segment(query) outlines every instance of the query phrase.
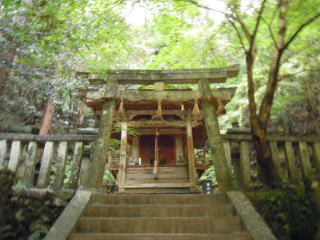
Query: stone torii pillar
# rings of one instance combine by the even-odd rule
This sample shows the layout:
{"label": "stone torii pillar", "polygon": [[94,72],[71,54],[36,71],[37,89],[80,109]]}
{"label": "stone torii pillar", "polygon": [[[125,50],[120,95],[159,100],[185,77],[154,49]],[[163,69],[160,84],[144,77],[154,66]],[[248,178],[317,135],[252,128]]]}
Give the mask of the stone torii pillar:
{"label": "stone torii pillar", "polygon": [[217,180],[220,190],[224,191],[232,188],[232,182],[230,170],[228,167],[227,161],[224,150],[223,141],[221,137],[215,106],[215,103],[212,101],[206,101],[206,99],[212,99],[212,94],[209,82],[207,79],[200,79],[198,82],[199,93],[202,100],[201,109],[202,107],[202,112],[205,123],[207,133],[208,137],[208,141],[216,171]]}
{"label": "stone torii pillar", "polygon": [[90,177],[86,186],[83,187],[90,188],[101,188],[103,183],[103,177],[105,169],[105,165],[107,160],[110,141],[113,125],[113,117],[115,109],[116,99],[111,99],[117,95],[118,87],[118,83],[115,81],[109,81],[106,86],[105,91],[105,97],[109,97],[110,99],[106,100],[103,104],[102,111],[100,119],[100,124],[98,134],[91,153],[91,161],[88,173]]}

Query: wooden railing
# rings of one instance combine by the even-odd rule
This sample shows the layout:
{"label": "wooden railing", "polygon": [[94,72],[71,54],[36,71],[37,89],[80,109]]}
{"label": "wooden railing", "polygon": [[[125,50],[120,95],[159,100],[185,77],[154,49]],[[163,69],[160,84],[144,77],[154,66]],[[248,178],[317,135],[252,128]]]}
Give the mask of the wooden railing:
{"label": "wooden railing", "polygon": [[[20,182],[28,188],[50,188],[57,190],[64,188],[67,189],[75,189],[83,179],[84,183],[89,176],[86,171],[90,163],[90,156],[91,146],[97,136],[93,135],[86,135],[44,136],[25,134],[14,134],[0,133],[0,167],[6,167],[15,172],[20,180]],[[276,167],[277,174],[281,177],[281,181],[294,184],[299,183],[305,178],[315,179],[320,176],[320,137],[285,137],[276,136],[268,138],[272,152],[272,156]],[[224,147],[227,159],[227,163],[233,174],[238,187],[247,188],[258,179],[258,173],[255,153],[250,135],[222,135],[224,142]],[[109,165],[116,164],[118,163],[109,161]]]}
{"label": "wooden railing", "polygon": [[84,169],[88,164],[91,146],[91,143],[95,140],[96,136],[84,135],[74,135],[60,136],[54,135],[43,136],[27,134],[14,134],[0,133],[0,167],[5,167],[16,173],[21,184],[28,188],[51,188],[55,190],[59,190],[63,188],[75,189],[78,186],[81,164]]}
{"label": "wooden railing", "polygon": [[[301,183],[305,179],[319,179],[320,175],[320,137],[299,137],[277,136],[271,136],[267,137],[272,153],[273,162],[274,162],[276,170],[281,182],[294,184]],[[238,183],[238,187],[247,188],[258,179],[258,169],[256,156],[251,137],[250,135],[222,135],[225,141],[224,146],[228,164],[232,170],[235,178],[235,182]]]}

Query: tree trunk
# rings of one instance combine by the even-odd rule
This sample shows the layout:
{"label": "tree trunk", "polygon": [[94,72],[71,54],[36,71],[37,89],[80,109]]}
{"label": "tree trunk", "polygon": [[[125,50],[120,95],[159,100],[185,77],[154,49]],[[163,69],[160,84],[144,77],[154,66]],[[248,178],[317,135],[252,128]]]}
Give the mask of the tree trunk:
{"label": "tree trunk", "polygon": [[310,83],[310,80],[307,84],[307,90],[308,106],[309,104],[311,118],[313,123],[316,134],[320,136],[320,111],[317,109],[320,109],[318,106],[319,106],[320,102],[320,97],[318,97],[316,92],[320,90],[320,84],[315,81],[313,82],[315,83]]}
{"label": "tree trunk", "polygon": [[248,93],[250,116],[250,121],[251,131],[253,142],[257,157],[259,174],[260,181],[269,186],[274,185],[278,182],[279,178],[277,175],[274,164],[272,160],[272,155],[271,150],[266,138],[267,133],[266,132],[269,119],[275,91],[276,90],[278,74],[280,66],[280,62],[281,54],[276,49],[272,62],[270,69],[268,83],[266,91],[260,107],[259,115],[257,115],[256,105],[255,98],[254,94],[255,94],[253,74],[254,59],[254,52],[248,52],[246,58],[247,73],[248,87]]}
{"label": "tree trunk", "polygon": [[266,130],[263,129],[259,127],[252,128],[252,134],[254,147],[256,151],[256,154],[258,165],[259,178],[261,182],[269,186],[273,186],[279,182],[279,177],[277,174],[274,163],[273,163],[271,150],[268,142],[266,138]]}
{"label": "tree trunk", "polygon": [[10,66],[13,62],[16,54],[16,51],[14,50],[9,50],[8,52],[2,53],[4,57],[3,61],[7,62],[5,63],[7,64],[1,64],[0,69],[0,92],[4,92],[3,91],[5,88],[6,81],[9,75],[10,71]]}
{"label": "tree trunk", "polygon": [[44,116],[43,117],[43,118],[40,130],[39,135],[47,135],[51,126],[53,115],[55,110],[53,102],[50,100],[48,100]]}

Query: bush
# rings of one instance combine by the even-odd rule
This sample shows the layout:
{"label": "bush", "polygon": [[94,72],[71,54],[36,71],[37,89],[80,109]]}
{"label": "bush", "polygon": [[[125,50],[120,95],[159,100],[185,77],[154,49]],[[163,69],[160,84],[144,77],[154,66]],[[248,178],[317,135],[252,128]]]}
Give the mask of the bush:
{"label": "bush", "polygon": [[47,195],[42,198],[34,197],[21,193],[14,192],[12,189],[16,187],[16,178],[14,173],[6,169],[1,169],[0,172],[0,240],[9,240],[13,239],[18,240],[22,239],[35,240],[42,239],[48,231],[50,227],[60,214],[65,206],[66,202],[59,199],[52,195]]}
{"label": "bush", "polygon": [[307,188],[299,187],[282,186],[281,188],[274,191],[257,192],[249,195],[258,212],[262,215],[267,223],[279,240],[316,240],[315,236],[317,232],[317,223],[319,215],[317,211],[315,200],[313,199],[311,191]]}

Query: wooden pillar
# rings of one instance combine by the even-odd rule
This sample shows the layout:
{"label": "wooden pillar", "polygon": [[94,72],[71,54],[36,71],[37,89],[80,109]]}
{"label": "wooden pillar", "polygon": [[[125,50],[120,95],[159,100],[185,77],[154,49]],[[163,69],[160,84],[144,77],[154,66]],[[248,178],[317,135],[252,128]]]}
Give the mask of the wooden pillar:
{"label": "wooden pillar", "polygon": [[127,145],[127,122],[122,122],[121,127],[121,140],[120,153],[120,157],[119,170],[117,178],[117,182],[119,186],[119,190],[124,185],[125,181],[126,168],[127,160],[127,151],[126,153]]}
{"label": "wooden pillar", "polygon": [[[105,169],[105,165],[108,157],[108,152],[112,130],[113,117],[116,103],[114,99],[109,99],[104,102],[102,109],[102,114],[100,118],[100,124],[97,139],[94,144],[92,149],[91,158],[91,162],[88,174],[91,176],[88,182],[88,185],[83,187],[92,188],[101,188],[103,183],[103,177]],[[105,97],[116,97],[118,88],[117,82],[111,81],[106,85],[106,92]]]}
{"label": "wooden pillar", "polygon": [[221,138],[219,126],[215,108],[215,105],[213,101],[207,101],[208,98],[212,98],[212,94],[210,86],[209,81],[205,79],[198,80],[198,86],[201,99],[203,99],[201,105],[201,110],[204,118],[208,140],[209,146],[211,150],[212,155],[216,171],[217,180],[220,190],[224,191],[232,188],[232,180],[230,170],[229,172],[226,156],[224,151],[223,142],[222,138]]}
{"label": "wooden pillar", "polygon": [[195,186],[196,182],[196,171],[195,167],[194,150],[193,139],[192,130],[191,113],[188,113],[186,125],[187,135],[187,140],[188,158],[188,165],[189,175],[189,179],[191,186],[192,190]]}
{"label": "wooden pillar", "polygon": [[159,134],[158,129],[156,129],[155,138],[155,155],[154,166],[153,170],[154,178],[157,179],[158,177],[158,173],[159,157]]}
{"label": "wooden pillar", "polygon": [[135,135],[132,139],[132,157],[133,157],[135,162],[137,162],[139,157],[139,138],[136,136]]}

